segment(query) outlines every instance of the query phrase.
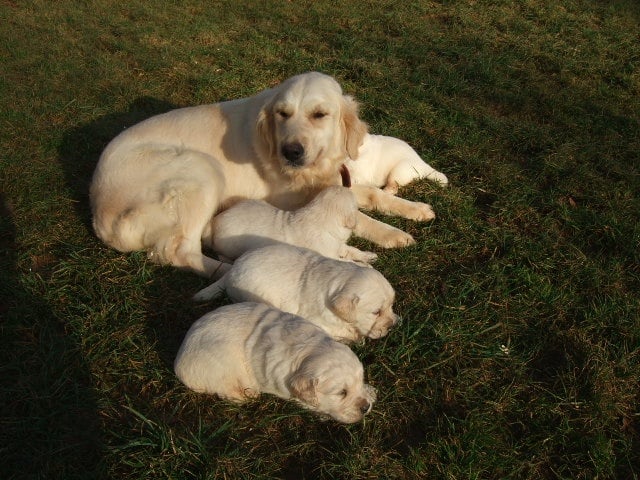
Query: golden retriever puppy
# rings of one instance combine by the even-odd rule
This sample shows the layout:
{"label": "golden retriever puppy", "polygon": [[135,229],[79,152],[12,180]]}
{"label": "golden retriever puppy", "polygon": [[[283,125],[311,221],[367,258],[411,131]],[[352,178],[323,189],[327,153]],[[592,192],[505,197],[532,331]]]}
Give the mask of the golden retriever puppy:
{"label": "golden retriever puppy", "polygon": [[346,343],[357,341],[365,337],[376,339],[385,336],[398,319],[392,308],[395,297],[393,288],[381,273],[372,268],[325,257],[313,251],[284,244],[280,244],[249,251],[240,257],[223,277],[195,295],[193,299],[201,301],[215,298],[224,290],[234,302],[251,301],[266,303],[282,310],[298,315],[319,326],[333,338]]}
{"label": "golden retriever puppy", "polygon": [[[325,187],[339,183],[339,173],[345,158],[355,159],[368,127],[358,118],[358,105],[332,77],[316,72],[309,72],[288,79],[279,85],[250,97],[213,104],[177,109],[145,120],[123,131],[107,145],[97,164],[90,189],[94,231],[105,243],[121,251],[146,250],[154,261],[192,270],[207,277],[225,270],[220,262],[202,254],[202,238],[210,238],[211,217],[242,199],[261,199],[279,208],[290,210],[303,206]],[[355,185],[354,192],[359,206],[420,220],[433,218],[429,205],[398,198],[374,187]],[[413,238],[405,232],[359,213],[355,233],[385,247],[396,247],[414,243]]]}
{"label": "golden retriever puppy", "polygon": [[273,394],[283,399],[291,399],[316,412],[328,415],[340,422],[353,423],[361,420],[371,409],[376,399],[375,389],[364,382],[363,366],[354,353],[346,346],[331,339],[321,329],[302,318],[258,303],[240,303],[220,308],[203,316],[193,324],[187,333],[175,360],[174,369],[177,376],[187,387],[198,392],[216,394],[221,398],[239,402],[263,393]]}
{"label": "golden retriever puppy", "polygon": [[354,184],[370,185],[383,188],[385,192],[396,194],[399,188],[415,180],[425,178],[436,182],[442,186],[446,186],[448,182],[447,176],[436,170],[429,165],[405,142],[397,138],[379,135],[372,135],[368,134],[359,149],[358,156],[355,160],[347,159],[345,164],[349,171],[351,179]]}
{"label": "golden retriever puppy", "polygon": [[378,256],[372,252],[364,252],[346,244],[356,225],[358,209],[355,198],[349,189],[338,186],[332,186],[322,191],[308,204],[294,211],[283,211],[263,201],[257,200],[247,200],[239,202],[229,209],[214,217],[212,225],[210,242],[215,252],[225,259],[232,261],[247,251],[273,244],[282,243],[308,248],[328,257],[366,263],[374,262]]}

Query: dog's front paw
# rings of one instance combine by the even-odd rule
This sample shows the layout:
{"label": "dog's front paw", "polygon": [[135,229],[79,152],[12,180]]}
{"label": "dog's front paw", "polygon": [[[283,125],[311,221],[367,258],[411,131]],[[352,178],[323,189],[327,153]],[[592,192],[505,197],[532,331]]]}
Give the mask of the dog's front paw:
{"label": "dog's front paw", "polygon": [[415,244],[416,242],[411,235],[407,233],[400,230],[395,229],[388,232],[381,238],[380,245],[385,248],[397,248],[409,246]]}
{"label": "dog's front paw", "polygon": [[416,221],[428,221],[432,220],[436,217],[435,213],[432,208],[431,205],[419,202],[414,202],[410,210],[407,215],[408,219]]}

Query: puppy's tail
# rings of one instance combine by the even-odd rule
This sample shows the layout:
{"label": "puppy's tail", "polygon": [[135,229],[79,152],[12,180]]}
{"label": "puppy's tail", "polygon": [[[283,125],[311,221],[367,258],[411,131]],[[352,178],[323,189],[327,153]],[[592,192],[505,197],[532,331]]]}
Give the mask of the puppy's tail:
{"label": "puppy's tail", "polygon": [[212,284],[205,288],[199,291],[192,297],[194,301],[201,302],[215,299],[221,296],[225,291],[225,275]]}

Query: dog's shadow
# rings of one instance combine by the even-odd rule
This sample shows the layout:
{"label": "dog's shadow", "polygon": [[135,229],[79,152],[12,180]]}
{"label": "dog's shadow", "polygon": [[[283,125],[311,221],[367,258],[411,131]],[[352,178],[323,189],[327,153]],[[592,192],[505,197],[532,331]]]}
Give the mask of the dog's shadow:
{"label": "dog's shadow", "polygon": [[[102,152],[109,142],[125,129],[153,116],[181,107],[165,101],[147,97],[142,97],[132,102],[126,111],[110,113],[85,124],[77,126],[65,132],[58,150],[58,158],[65,177],[67,189],[75,205],[77,222],[86,228],[87,238],[93,238],[96,244],[102,245],[93,232],[89,194],[90,182],[100,156]],[[145,283],[145,331],[148,343],[154,345],[160,358],[167,368],[167,375],[172,369],[172,363],[184,334],[192,322],[207,311],[216,307],[211,302],[204,304],[196,304],[190,300],[192,294],[205,286],[203,279],[192,274],[170,267],[144,266],[143,261],[139,264],[141,269],[152,268],[154,272],[148,272],[154,280]],[[139,401],[151,403],[142,393],[138,392]],[[131,271],[132,281],[138,281],[132,277],[138,273]],[[101,439],[103,432],[94,434]],[[111,248],[103,244],[105,251]],[[136,418],[131,418],[130,422],[135,423]],[[123,417],[129,418],[123,410]]]}
{"label": "dog's shadow", "polygon": [[58,149],[58,157],[65,176],[66,183],[76,206],[77,216],[91,233],[91,215],[88,195],[91,178],[101,153],[108,143],[121,132],[127,128],[147,118],[180,107],[169,102],[149,97],[141,97],[131,103],[127,111],[112,113],[101,117],[87,124],[76,127],[66,132]]}

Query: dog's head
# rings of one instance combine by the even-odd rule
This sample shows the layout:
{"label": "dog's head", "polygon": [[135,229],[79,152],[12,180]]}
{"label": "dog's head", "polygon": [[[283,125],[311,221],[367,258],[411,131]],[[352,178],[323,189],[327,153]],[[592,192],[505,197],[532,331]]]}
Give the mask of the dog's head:
{"label": "dog's head", "polygon": [[367,132],[367,125],[358,118],[358,105],[351,97],[343,94],[340,86],[332,77],[316,72],[310,72],[290,78],[275,88],[258,115],[257,130],[259,138],[272,160],[278,163],[281,171],[294,175],[301,170],[318,170],[334,178],[342,162],[348,157],[355,158]]}
{"label": "dog's head", "polygon": [[362,336],[376,339],[385,336],[388,332],[398,321],[398,316],[393,312],[392,307],[395,297],[395,293],[392,287],[382,274],[374,269],[362,267],[357,269],[329,299],[329,307],[334,314],[343,320],[354,325]]}
{"label": "dog's head", "polygon": [[364,382],[364,373],[362,364],[354,353],[346,346],[334,341],[328,341],[308,355],[301,363],[299,367],[289,378],[288,385],[291,395],[308,408],[330,416],[339,422],[348,423],[354,423],[360,421],[371,409],[376,399],[376,393],[374,388]]}

